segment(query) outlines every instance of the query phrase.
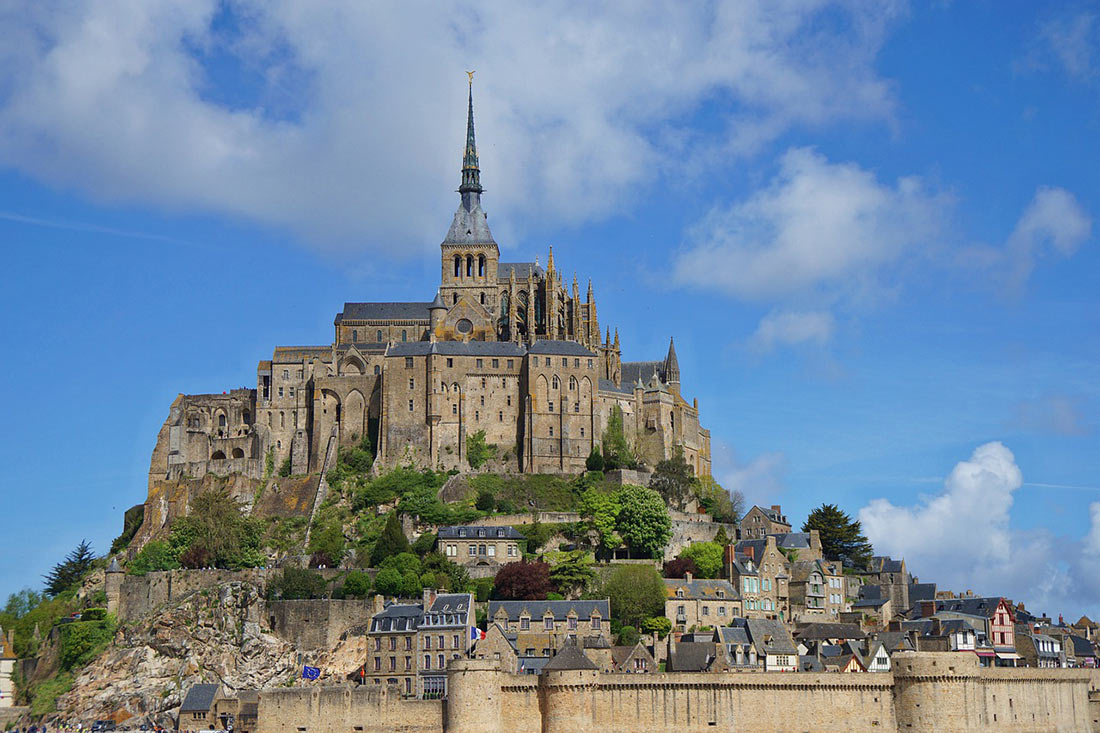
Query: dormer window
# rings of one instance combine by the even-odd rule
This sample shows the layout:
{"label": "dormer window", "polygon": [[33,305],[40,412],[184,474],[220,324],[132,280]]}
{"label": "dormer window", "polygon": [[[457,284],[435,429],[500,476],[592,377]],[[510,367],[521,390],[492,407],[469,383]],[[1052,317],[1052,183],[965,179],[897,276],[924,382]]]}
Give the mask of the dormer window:
{"label": "dormer window", "polygon": [[505,534],[503,529],[498,529],[497,532],[497,537],[504,537],[504,533]]}
{"label": "dormer window", "polygon": [[554,620],[553,616],[549,616],[544,617],[544,629],[548,631],[554,631]]}
{"label": "dormer window", "polygon": [[525,631],[530,629],[530,621],[529,617],[521,617],[520,622],[520,629]]}
{"label": "dormer window", "polygon": [[479,529],[478,532],[478,537],[485,537],[485,532],[483,529]]}
{"label": "dormer window", "polygon": [[677,598],[684,598],[684,591],[682,588],[678,588],[676,592]]}
{"label": "dormer window", "polygon": [[724,590],[720,589],[716,591],[718,599],[724,599],[725,595]]}
{"label": "dormer window", "polygon": [[466,531],[464,528],[460,529],[459,530],[459,536],[462,537],[466,537]]}

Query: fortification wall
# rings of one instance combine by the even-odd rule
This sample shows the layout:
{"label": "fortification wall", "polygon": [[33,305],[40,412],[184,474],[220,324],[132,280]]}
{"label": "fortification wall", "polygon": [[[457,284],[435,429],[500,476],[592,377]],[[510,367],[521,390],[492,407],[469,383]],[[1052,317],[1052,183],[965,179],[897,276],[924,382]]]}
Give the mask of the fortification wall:
{"label": "fortification wall", "polygon": [[343,633],[355,627],[368,624],[372,613],[372,604],[370,600],[349,599],[345,600],[293,600],[267,602],[268,621],[274,635],[291,643],[298,649],[333,649]]}
{"label": "fortification wall", "polygon": [[274,689],[261,691],[256,733],[390,733],[440,733],[443,729],[443,700],[404,700],[382,688],[371,686],[337,685],[338,686]]}

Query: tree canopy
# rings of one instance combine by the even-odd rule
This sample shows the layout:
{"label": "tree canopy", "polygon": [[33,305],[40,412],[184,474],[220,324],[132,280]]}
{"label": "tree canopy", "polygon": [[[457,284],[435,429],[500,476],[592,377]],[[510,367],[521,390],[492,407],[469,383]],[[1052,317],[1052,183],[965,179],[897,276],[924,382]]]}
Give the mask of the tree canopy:
{"label": "tree canopy", "polygon": [[640,626],[646,619],[663,615],[666,595],[664,582],[654,566],[648,565],[622,565],[614,568],[602,586],[602,593],[609,598],[612,616],[620,621],[625,625]]}
{"label": "tree canopy", "polygon": [[611,411],[608,419],[608,423],[602,437],[603,469],[609,471],[621,468],[632,468],[636,466],[636,461],[627,441],[624,432],[623,414],[621,409],[617,404]]}
{"label": "tree canopy", "polygon": [[596,532],[598,545],[601,549],[613,551],[622,545],[622,539],[616,530],[619,513],[621,509],[617,496],[603,492],[594,487],[586,490],[581,497],[579,511],[580,515],[585,518],[588,529]]}
{"label": "tree canopy", "polygon": [[666,504],[662,498],[656,491],[643,487],[626,485],[617,494],[620,509],[617,520],[618,533],[634,552],[656,558],[671,538],[671,522]]}
{"label": "tree canopy", "polygon": [[698,577],[705,578],[716,578],[721,577],[723,568],[723,546],[713,542],[694,542],[682,550],[678,557],[691,560],[695,566]]}
{"label": "tree canopy", "polygon": [[506,564],[498,571],[494,580],[493,595],[500,600],[545,600],[552,587],[550,575],[550,567],[547,563],[520,561]]}
{"label": "tree canopy", "polygon": [[391,556],[409,552],[411,548],[407,539],[404,534],[398,514],[395,510],[389,514],[381,535],[374,546],[371,558],[372,566],[379,567],[384,560]]}
{"label": "tree canopy", "polygon": [[91,568],[95,560],[90,543],[83,539],[74,549],[45,576],[45,592],[48,596],[53,597],[73,588]]}
{"label": "tree canopy", "polygon": [[560,593],[566,596],[574,595],[583,591],[592,580],[595,574],[592,565],[592,559],[589,552],[582,550],[575,550],[563,553],[561,559],[551,567],[550,574],[551,581]]}
{"label": "tree canopy", "polygon": [[691,466],[685,461],[682,448],[677,445],[673,457],[658,462],[651,477],[649,487],[657,491],[669,505],[681,509],[692,494],[695,481],[694,472]]}
{"label": "tree canopy", "polygon": [[823,504],[811,512],[802,527],[803,532],[817,530],[820,535],[823,556],[829,560],[841,561],[845,567],[866,568],[873,554],[873,548],[862,532],[861,523],[848,515],[833,504]]}

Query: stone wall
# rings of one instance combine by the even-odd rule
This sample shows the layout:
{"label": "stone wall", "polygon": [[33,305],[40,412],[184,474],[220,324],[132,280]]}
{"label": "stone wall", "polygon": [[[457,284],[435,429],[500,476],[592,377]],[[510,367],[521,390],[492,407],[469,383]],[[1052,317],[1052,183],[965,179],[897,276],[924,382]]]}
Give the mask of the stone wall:
{"label": "stone wall", "polygon": [[331,649],[335,647],[342,634],[351,629],[369,624],[372,613],[372,600],[293,600],[268,602],[266,607],[267,619],[273,634],[291,643],[298,649]]}
{"label": "stone wall", "polygon": [[330,687],[263,691],[257,733],[327,733],[388,730],[439,733],[474,731],[481,733],[643,733],[673,730],[685,733],[719,730],[755,732],[861,730],[906,731],[1094,731],[1100,699],[1089,701],[1090,672],[1083,670],[980,669],[975,657],[960,653],[908,653],[895,654],[895,673],[855,674],[728,673],[637,675],[600,673],[596,671],[548,671],[538,677],[504,673],[492,659],[468,659],[452,662],[448,672],[449,697],[445,702],[401,700],[377,688]]}

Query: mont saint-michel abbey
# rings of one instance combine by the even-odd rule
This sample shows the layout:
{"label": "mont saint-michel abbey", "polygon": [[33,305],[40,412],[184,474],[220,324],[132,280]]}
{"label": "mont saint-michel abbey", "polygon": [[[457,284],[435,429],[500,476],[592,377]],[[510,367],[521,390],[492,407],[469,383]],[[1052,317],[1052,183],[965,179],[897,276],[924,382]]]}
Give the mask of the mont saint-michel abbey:
{"label": "mont saint-michel abbey", "polygon": [[150,481],[237,473],[259,479],[272,455],[279,466],[289,457],[295,475],[325,471],[340,446],[355,445],[368,436],[379,468],[410,464],[426,468],[467,470],[467,438],[481,431],[498,450],[497,470],[545,473],[579,473],[617,405],[622,411],[624,432],[640,460],[651,466],[679,449],[698,475],[710,474],[710,435],[699,423],[698,404],[682,395],[680,370],[671,338],[667,353],[652,361],[622,362],[618,329],[601,331],[592,281],[581,292],[575,275],[567,280],[550,250],[544,262],[502,262],[482,205],[471,88],[458,208],[442,242],[439,288],[424,302],[347,302],[335,318],[333,343],[319,346],[276,346],[271,359],[258,362],[256,389],[236,389],[223,394],[179,395],[159,436],[150,468]]}

